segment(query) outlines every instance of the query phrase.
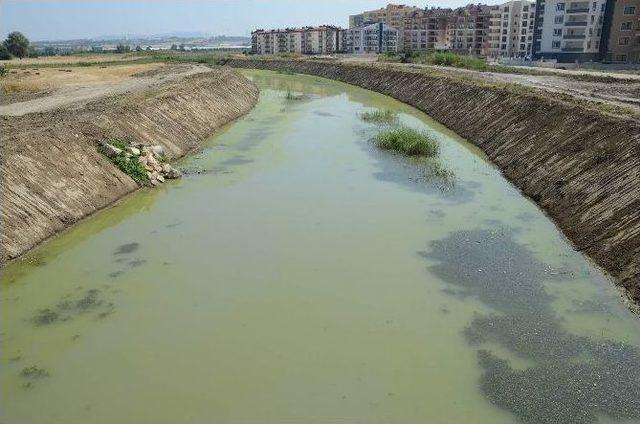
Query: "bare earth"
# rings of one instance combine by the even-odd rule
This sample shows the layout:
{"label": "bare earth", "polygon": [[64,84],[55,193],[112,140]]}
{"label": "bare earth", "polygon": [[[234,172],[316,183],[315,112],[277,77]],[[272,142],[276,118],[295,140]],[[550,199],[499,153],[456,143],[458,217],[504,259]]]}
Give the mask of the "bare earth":
{"label": "bare earth", "polygon": [[3,83],[3,101],[0,107],[0,115],[11,116],[19,116],[30,113],[50,111],[58,108],[75,109],[81,108],[89,102],[103,97],[132,92],[142,91],[163,83],[210,70],[207,66],[199,65],[167,65],[155,63],[151,64],[132,64],[101,67],[40,68],[42,69],[13,70]]}

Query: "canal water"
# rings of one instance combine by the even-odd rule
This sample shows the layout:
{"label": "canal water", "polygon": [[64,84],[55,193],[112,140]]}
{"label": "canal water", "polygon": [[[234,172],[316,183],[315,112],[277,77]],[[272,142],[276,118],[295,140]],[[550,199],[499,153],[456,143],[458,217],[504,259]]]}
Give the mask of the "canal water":
{"label": "canal water", "polygon": [[[101,211],[2,271],[1,295],[1,424],[96,423],[407,423],[640,423],[640,322],[621,303],[612,283],[568,244],[549,219],[509,184],[478,150],[416,110],[381,95],[320,78],[259,71],[245,71],[262,89],[257,108],[210,139],[200,152],[178,164],[186,171],[183,179],[131,195],[112,208]],[[441,143],[439,158],[422,162],[377,150],[369,141],[382,128],[359,118],[362,111],[395,110],[404,124],[427,132]]]}

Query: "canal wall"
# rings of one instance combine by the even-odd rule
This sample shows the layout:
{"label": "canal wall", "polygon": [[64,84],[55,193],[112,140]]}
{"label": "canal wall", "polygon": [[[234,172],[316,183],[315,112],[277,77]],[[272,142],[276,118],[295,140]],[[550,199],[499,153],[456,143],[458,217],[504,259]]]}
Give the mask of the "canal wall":
{"label": "canal wall", "polygon": [[637,120],[593,110],[574,102],[520,87],[484,83],[464,78],[412,69],[407,67],[359,64],[314,60],[262,59],[234,59],[226,63],[231,67],[264,69],[309,74],[341,81],[390,96],[419,109],[482,149],[512,183],[547,212],[577,249],[584,252],[614,277],[617,284],[624,288],[629,299],[640,305],[640,125]]}
{"label": "canal wall", "polygon": [[163,145],[169,159],[180,157],[197,147],[220,127],[248,112],[257,102],[259,90],[253,83],[233,70],[225,69],[201,73],[168,82],[152,89],[101,99],[76,110],[59,110],[14,117],[0,116],[1,150],[0,179],[2,188],[0,206],[1,246],[0,263],[5,263],[82,218],[114,202],[129,193],[139,188],[138,184],[98,151],[99,143],[116,136],[136,142]]}

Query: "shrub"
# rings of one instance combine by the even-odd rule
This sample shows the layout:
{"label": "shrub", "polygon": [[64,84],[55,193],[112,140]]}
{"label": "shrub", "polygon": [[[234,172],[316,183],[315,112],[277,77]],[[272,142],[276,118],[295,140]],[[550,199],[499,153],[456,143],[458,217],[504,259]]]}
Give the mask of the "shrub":
{"label": "shrub", "polygon": [[125,151],[119,155],[112,158],[113,163],[122,171],[139,183],[145,183],[149,180],[144,167],[136,158],[127,158]]}
{"label": "shrub", "polygon": [[436,157],[439,152],[439,143],[424,132],[407,127],[400,127],[398,128],[388,129],[378,134],[374,139],[375,144],[381,149],[392,150],[402,153],[409,156]]}

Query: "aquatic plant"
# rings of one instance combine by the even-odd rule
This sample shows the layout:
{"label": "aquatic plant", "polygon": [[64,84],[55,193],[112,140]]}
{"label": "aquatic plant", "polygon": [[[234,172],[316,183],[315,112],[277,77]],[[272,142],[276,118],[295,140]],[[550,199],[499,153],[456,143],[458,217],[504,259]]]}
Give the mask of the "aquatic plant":
{"label": "aquatic plant", "polygon": [[360,117],[363,121],[368,122],[391,125],[396,125],[399,123],[399,119],[398,114],[390,110],[375,110],[377,111],[365,112],[361,113]]}
{"label": "aquatic plant", "polygon": [[285,98],[286,100],[297,101],[301,100],[305,97],[301,94],[296,94],[288,90],[286,93]]}
{"label": "aquatic plant", "polygon": [[426,133],[415,129],[402,126],[404,127],[392,128],[388,129],[381,132],[375,136],[374,141],[379,148],[387,150],[393,150],[409,156],[436,157],[439,152],[439,143]]}

